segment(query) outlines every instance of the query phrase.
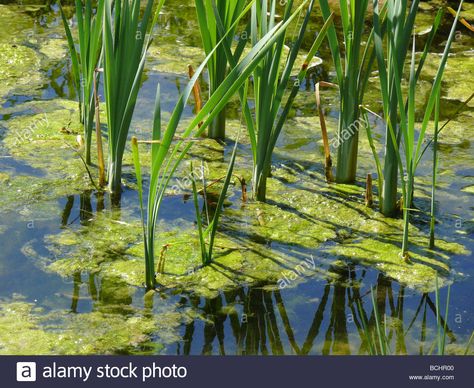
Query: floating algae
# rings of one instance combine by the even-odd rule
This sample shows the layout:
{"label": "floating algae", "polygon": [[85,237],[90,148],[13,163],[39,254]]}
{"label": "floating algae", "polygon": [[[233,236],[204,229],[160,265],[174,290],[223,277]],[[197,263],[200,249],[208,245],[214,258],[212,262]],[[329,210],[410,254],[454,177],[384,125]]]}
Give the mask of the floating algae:
{"label": "floating algae", "polygon": [[17,160],[29,165],[35,173],[27,175],[21,174],[10,176],[8,180],[2,180],[2,185],[7,185],[10,190],[2,190],[0,196],[4,197],[1,204],[10,204],[15,202],[13,196],[19,196],[15,201],[20,203],[20,199],[33,202],[37,200],[57,198],[76,192],[81,192],[89,187],[93,187],[83,163],[78,155],[76,139],[77,135],[82,132],[82,128],[77,119],[77,104],[71,101],[63,100],[28,102],[12,108],[5,109],[5,114],[9,114],[13,117],[1,123],[5,129],[3,144],[7,152]]}
{"label": "floating algae", "polygon": [[31,33],[33,26],[33,20],[27,15],[19,10],[18,7],[0,4],[0,25],[2,25],[2,29],[0,31],[0,43],[8,43],[13,44],[22,43],[28,33]]}
{"label": "floating algae", "polygon": [[[57,355],[120,354],[124,352],[139,353],[148,346],[153,353],[159,352],[168,344],[177,340],[176,329],[185,320],[181,314],[173,311],[174,305],[161,303],[159,316],[136,311],[126,316],[109,312],[93,311],[88,313],[72,314],[66,311],[58,310],[47,311],[18,297],[12,300],[0,300],[0,354],[35,355],[43,355],[52,354]],[[154,336],[153,344],[149,337]]]}
{"label": "floating algae", "polygon": [[462,191],[467,193],[474,194],[474,185],[469,185],[471,186],[467,186],[462,189]]}
{"label": "floating algae", "polygon": [[[171,247],[164,253],[166,262],[165,273],[157,277],[158,283],[165,287],[176,287],[203,295],[215,295],[220,290],[257,282],[278,282],[285,272],[301,264],[305,258],[314,257],[318,265],[311,277],[328,277],[327,267],[338,260],[355,261],[375,268],[409,286],[425,290],[431,286],[436,268],[449,275],[449,263],[445,259],[445,255],[466,253],[459,245],[443,243],[439,245],[445,252],[439,256],[423,249],[423,235],[414,229],[413,245],[416,262],[410,265],[403,263],[398,255],[402,224],[400,220],[386,219],[363,205],[363,189],[359,186],[327,185],[320,172],[308,168],[307,155],[312,147],[302,151],[298,159],[293,156],[291,139],[283,136],[280,157],[289,160],[275,164],[269,184],[268,204],[248,202],[240,207],[233,205],[224,212],[222,232],[219,236],[215,263],[201,269],[196,232],[190,223],[178,232],[169,227],[158,236],[157,253],[167,244]],[[17,176],[4,179],[11,197],[15,195],[15,188],[24,185],[25,196],[33,202],[73,194],[90,185],[83,165],[74,148],[75,137],[83,130],[77,120],[76,103],[64,100],[53,100],[46,102],[30,102],[11,109],[11,113],[17,113],[5,123],[4,145],[12,155],[42,172],[40,177]],[[35,253],[27,250],[27,254],[42,268],[68,277],[79,271],[96,272],[122,277],[129,285],[141,286],[143,279],[143,251],[140,225],[135,210],[131,208],[117,219],[110,213],[91,215],[92,222],[78,230],[67,228],[59,234],[47,236],[45,242],[54,259],[35,258]],[[209,165],[208,181],[224,176],[227,163],[222,147],[209,140],[197,141],[190,154],[205,160]],[[245,153],[241,153],[239,169],[235,172],[249,181],[249,161],[244,162]],[[296,127],[309,127],[311,122],[289,121],[286,130]],[[171,193],[175,182],[182,181],[186,168],[183,163],[171,185]],[[229,133],[236,134],[239,130],[239,124],[230,120]],[[150,161],[144,145],[142,162],[146,167]],[[239,187],[235,185],[230,198],[239,198]],[[126,172],[131,169],[128,156],[125,160]],[[369,168],[368,158],[363,158],[363,168]],[[369,155],[367,144],[363,143],[362,151]],[[186,193],[189,188],[181,187],[176,191]],[[248,153],[248,144],[244,141],[243,146]]]}
{"label": "floating algae", "polygon": [[[407,264],[399,257],[402,220],[388,219],[365,207],[362,200],[363,189],[351,186],[328,186],[315,193],[316,185],[297,172],[293,180],[295,186],[289,193],[280,181],[285,176],[291,175],[287,169],[276,169],[269,188],[269,204],[248,203],[242,208],[231,207],[225,211],[220,235],[217,240],[214,262],[205,268],[201,266],[199,248],[196,232],[189,222],[178,229],[172,227],[162,228],[157,237],[157,250],[165,261],[165,272],[156,276],[159,287],[176,288],[203,296],[212,297],[222,290],[228,290],[246,284],[277,282],[286,274],[290,273],[307,259],[313,259],[316,267],[303,276],[298,276],[293,286],[310,278],[330,278],[329,267],[353,262],[376,269],[405,285],[424,291],[432,290],[437,271],[444,282],[450,272],[450,256],[469,253],[459,244],[437,241],[437,251],[427,250],[428,239],[413,226],[411,242],[412,262]],[[73,230],[67,229],[57,235],[51,235],[46,238],[46,245],[54,258],[42,261],[30,253],[32,260],[43,265],[46,270],[70,277],[75,272],[99,272],[104,276],[112,276],[120,278],[130,285],[141,286],[144,278],[143,250],[139,220],[129,214],[123,212],[119,221],[109,215],[97,214],[85,229]],[[311,201],[306,200],[311,192]]]}
{"label": "floating algae", "polygon": [[[469,82],[465,80],[465,75],[474,73],[474,52],[472,50],[459,52],[449,56],[446,67],[445,76],[443,79],[441,93],[442,98],[448,100],[452,100],[456,102],[464,102],[473,93],[472,88]],[[426,62],[424,66],[422,76],[423,79],[432,82],[435,76],[441,59],[440,55],[433,53],[429,53]],[[468,105],[470,108],[474,107],[474,101],[471,101]]]}
{"label": "floating algae", "polygon": [[39,89],[44,82],[44,79],[40,72],[40,67],[41,61],[39,55],[32,49],[25,46],[7,43],[0,43],[0,103],[4,100],[7,95],[14,93],[19,95],[39,93]]}

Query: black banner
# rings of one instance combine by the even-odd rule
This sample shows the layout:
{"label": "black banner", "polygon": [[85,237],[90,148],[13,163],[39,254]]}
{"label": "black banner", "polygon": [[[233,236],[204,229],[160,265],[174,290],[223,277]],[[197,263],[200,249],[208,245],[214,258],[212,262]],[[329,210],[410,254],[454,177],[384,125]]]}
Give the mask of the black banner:
{"label": "black banner", "polygon": [[380,357],[358,356],[264,357],[160,356],[152,357],[98,356],[4,356],[0,358],[0,369],[2,376],[1,387],[31,386],[38,387],[95,387],[114,386],[133,387],[138,386],[201,387],[224,387],[228,388],[257,387],[285,387],[296,388],[304,385],[340,387],[353,384],[367,388],[373,387],[396,388],[424,386],[472,387],[473,357],[469,356],[398,356]]}

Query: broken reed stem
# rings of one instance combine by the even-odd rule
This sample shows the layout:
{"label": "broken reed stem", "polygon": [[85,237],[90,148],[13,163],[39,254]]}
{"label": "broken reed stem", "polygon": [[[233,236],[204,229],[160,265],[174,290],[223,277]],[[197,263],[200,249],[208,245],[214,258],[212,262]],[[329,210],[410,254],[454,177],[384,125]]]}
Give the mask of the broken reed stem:
{"label": "broken reed stem", "polygon": [[100,125],[100,103],[98,94],[97,89],[97,73],[101,72],[103,69],[96,68],[94,71],[94,91],[95,111],[96,131],[97,153],[98,161],[99,183],[99,187],[103,188],[106,184],[105,173],[105,167],[102,141]]}
{"label": "broken reed stem", "polygon": [[[460,16],[459,20],[463,25],[471,31],[474,32],[474,26],[467,22],[465,18],[461,17]],[[455,17],[456,17],[457,13],[453,8],[449,7],[447,7],[448,11]]]}
{"label": "broken reed stem", "polygon": [[[193,92],[195,104],[195,112],[193,113],[197,114],[201,111],[202,107],[202,102],[200,86],[197,80],[193,86]],[[193,65],[188,65],[188,75],[191,80],[193,76],[194,76],[195,72],[192,66]],[[199,129],[202,126],[203,122],[201,121],[198,125]]]}
{"label": "broken reed stem", "polygon": [[242,202],[246,202],[247,200],[247,186],[245,178],[242,177],[241,181],[242,193]]}
{"label": "broken reed stem", "polygon": [[369,174],[367,174],[366,183],[365,200],[365,204],[367,207],[372,208],[373,206],[373,183],[372,176],[369,172]]}
{"label": "broken reed stem", "polygon": [[158,274],[162,274],[164,273],[165,263],[166,253],[168,249],[170,246],[170,244],[167,244],[163,245],[161,250],[160,255],[156,269],[156,273]]}
{"label": "broken reed stem", "polygon": [[325,173],[326,179],[328,183],[334,182],[334,177],[332,171],[332,160],[330,152],[330,148],[329,143],[325,118],[321,105],[320,96],[320,86],[335,86],[329,83],[323,82],[317,82],[315,90],[316,102],[320,123],[324,148],[325,160]]}

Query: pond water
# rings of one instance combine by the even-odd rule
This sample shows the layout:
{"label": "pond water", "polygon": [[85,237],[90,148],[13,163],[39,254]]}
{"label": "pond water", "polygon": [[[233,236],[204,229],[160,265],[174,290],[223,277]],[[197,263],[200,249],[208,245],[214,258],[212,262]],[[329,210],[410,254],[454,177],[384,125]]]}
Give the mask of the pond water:
{"label": "pond water", "polygon": [[[172,247],[166,260],[171,275],[162,277],[163,288],[147,295],[142,284],[138,199],[129,154],[125,164],[124,189],[120,206],[112,205],[109,197],[90,188],[82,163],[69,146],[80,131],[63,28],[54,1],[0,1],[0,354],[367,354],[367,348],[362,339],[361,314],[373,325],[374,317],[370,289],[375,286],[378,310],[385,316],[393,353],[427,355],[432,347],[436,329],[434,270],[440,271],[442,309],[451,283],[449,313],[447,319],[448,353],[462,353],[474,328],[473,283],[474,216],[473,197],[474,154],[472,142],[474,110],[473,103],[448,127],[439,142],[440,171],[437,195],[437,237],[440,252],[428,252],[423,243],[430,225],[423,211],[412,220],[416,236],[412,249],[423,257],[410,268],[386,258],[398,249],[400,220],[386,220],[363,206],[363,176],[375,171],[367,141],[362,135],[357,186],[329,187],[323,179],[323,151],[313,92],[315,82],[334,79],[326,45],[319,54],[324,64],[313,70],[303,84],[290,121],[286,125],[276,148],[268,205],[241,201],[239,187],[235,185],[226,205],[219,244],[223,258],[208,271],[188,281],[181,274],[195,266],[186,262],[198,258],[190,237],[196,240],[194,206],[185,193],[175,191],[166,198],[161,215],[160,241]],[[203,58],[192,1],[166,1],[152,46],[131,130],[137,136],[149,139],[156,85],[161,84],[163,111],[170,112],[187,81],[186,64],[198,65]],[[474,78],[474,35],[460,26],[443,85],[442,118],[448,118],[458,105],[470,95]],[[206,163],[212,177],[221,174],[234,143],[223,146],[206,141],[190,153]],[[429,210],[431,148],[419,170],[415,206],[422,211]],[[250,181],[251,161],[248,140],[240,142],[237,173]],[[330,132],[334,135],[338,114],[336,96],[329,89],[323,96]],[[230,133],[235,136],[239,127],[239,104],[236,99],[228,107]],[[423,3],[418,30],[430,23],[438,2]],[[380,112],[378,83],[372,79],[366,103]],[[442,49],[451,19],[447,17],[431,57],[433,63]],[[309,30],[315,33],[322,22],[316,12]],[[377,140],[383,145],[383,124],[376,121]],[[474,14],[474,6],[466,4],[466,18]],[[188,105],[185,112],[187,119],[193,116],[193,105]],[[179,186],[184,174],[183,170],[174,183]],[[429,83],[428,77],[420,82],[421,89]]]}

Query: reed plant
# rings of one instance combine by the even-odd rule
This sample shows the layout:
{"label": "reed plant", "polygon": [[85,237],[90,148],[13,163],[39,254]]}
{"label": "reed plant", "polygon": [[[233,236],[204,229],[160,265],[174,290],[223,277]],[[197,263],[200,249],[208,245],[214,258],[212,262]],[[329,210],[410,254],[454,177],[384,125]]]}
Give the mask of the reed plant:
{"label": "reed plant", "polygon": [[[145,282],[148,289],[155,288],[155,237],[159,212],[169,183],[176,171],[197,137],[201,135],[233,96],[240,90],[260,62],[279,40],[297,14],[274,25],[262,39],[234,66],[225,79],[194,118],[177,137],[176,132],[181,120],[184,109],[190,96],[193,92],[195,83],[213,54],[212,50],[204,61],[197,69],[178,100],[164,131],[162,132],[160,100],[160,93],[158,88],[155,107],[154,121],[151,144],[151,167],[147,206],[144,203],[144,194],[137,138],[132,138],[132,148],[137,180],[143,228],[145,259]],[[247,12],[250,5],[243,10],[241,17]],[[239,23],[239,17],[234,23]]]}
{"label": "reed plant", "polygon": [[[435,245],[435,226],[436,222],[435,207],[435,200],[439,160],[438,155],[438,139],[439,135],[446,127],[467,105],[474,97],[474,93],[470,96],[458,107],[453,115],[449,118],[446,121],[441,127],[439,126],[440,100],[440,91],[437,97],[434,118],[434,130],[433,137],[427,141],[420,155],[419,159],[421,159],[429,147],[432,147],[433,151],[432,178],[431,201],[430,208],[430,238],[429,245],[430,249],[433,249]],[[464,19],[460,19],[461,22]]]}
{"label": "reed plant", "polygon": [[108,188],[115,195],[120,195],[121,187],[122,162],[133,113],[135,107],[143,73],[147,51],[152,39],[152,32],[163,4],[165,0],[159,0],[154,15],[152,10],[155,0],[146,0],[145,7],[142,13],[140,0],[105,0],[105,6],[103,32],[104,52],[104,85],[108,127]]}
{"label": "reed plant", "polygon": [[438,91],[438,95],[436,97],[436,103],[434,111],[434,123],[433,146],[432,173],[431,203],[430,204],[430,229],[429,248],[432,249],[435,247],[435,225],[436,221],[435,208],[436,188],[437,184],[438,166],[438,147],[439,125],[440,105],[441,91]]}
{"label": "reed plant", "polygon": [[212,216],[211,218],[207,203],[205,176],[203,176],[203,188],[202,190],[204,198],[205,220],[207,221],[207,225],[205,228],[202,220],[203,217],[199,208],[198,192],[197,188],[196,179],[192,162],[191,165],[191,171],[193,195],[193,200],[195,208],[201,254],[202,264],[206,265],[212,262],[216,235],[218,230],[219,221],[223,210],[224,203],[232,177],[234,168],[238,143],[236,141],[232,154],[219,196]]}
{"label": "reed plant", "polygon": [[[339,5],[341,13],[342,35],[343,41],[339,43],[335,26],[331,25],[327,34],[336,74],[336,79],[339,92],[339,118],[337,134],[337,150],[336,181],[340,183],[353,183],[356,177],[359,135],[360,104],[362,104],[369,76],[371,72],[375,57],[372,45],[373,31],[365,36],[366,28],[365,24],[369,0],[340,0]],[[331,16],[331,12],[328,0],[319,0],[320,5],[324,19],[327,20]],[[323,128],[324,119],[320,109],[320,120]],[[361,48],[365,42],[365,49]]]}
{"label": "reed plant", "polygon": [[[295,78],[291,79],[309,20],[316,0],[305,1],[293,11],[293,0],[286,2],[283,12],[282,21],[286,23],[302,12],[304,7],[308,5],[296,35],[287,54],[285,47],[287,35],[283,34],[275,42],[264,58],[253,71],[253,89],[255,101],[255,115],[250,115],[245,95],[243,99],[244,112],[251,144],[254,168],[253,169],[253,197],[259,201],[265,201],[266,195],[267,180],[271,172],[272,155],[278,138],[285,123],[301,84],[306,76],[309,66],[321,44],[332,21],[332,14],[328,19],[313,42],[305,59]],[[276,11],[278,0],[254,2],[252,8],[250,37],[253,47],[257,47],[261,41],[277,23],[277,15]]]}
{"label": "reed plant", "polygon": [[381,313],[378,308],[375,296],[374,288],[371,288],[370,292],[372,308],[373,308],[374,326],[375,327],[371,328],[360,301],[358,301],[358,308],[361,319],[361,326],[368,352],[371,355],[389,355],[391,351],[390,348],[390,342],[387,333],[387,325],[385,312]]}
{"label": "reed plant", "polygon": [[[416,65],[415,37],[413,35],[409,76],[407,84],[408,91],[404,94],[402,87],[404,81],[403,72],[403,66],[398,61],[405,61],[396,48],[406,43],[399,41],[399,18],[405,17],[400,12],[404,10],[402,6],[404,2],[388,2],[387,27],[386,31],[388,46],[386,56],[382,44],[383,35],[380,26],[380,18],[378,2],[374,0],[374,16],[375,44],[381,87],[384,117],[387,123],[388,131],[386,144],[390,144],[390,148],[386,146],[385,167],[382,178],[383,186],[381,211],[385,214],[387,209],[384,205],[387,200],[386,196],[391,197],[393,175],[391,169],[387,170],[387,166],[395,164],[402,178],[402,192],[404,225],[402,245],[402,257],[407,261],[409,257],[408,248],[410,214],[413,197],[415,173],[422,156],[422,148],[433,113],[436,117],[439,106],[436,102],[440,92],[441,84],[452,42],[455,36],[456,27],[463,1],[461,0],[457,14],[452,26],[423,114],[419,130],[416,124],[416,113],[417,83],[423,67],[428,50],[426,46],[420,61]],[[408,28],[401,36],[405,39],[405,32],[410,37],[412,29],[412,21],[408,22]],[[442,10],[436,15],[435,26],[439,25],[442,14]],[[417,1],[413,1],[412,8],[416,5]],[[397,97],[394,103],[393,94]],[[395,105],[397,109],[394,114]]]}
{"label": "reed plant", "polygon": [[436,318],[437,327],[436,334],[436,339],[437,355],[444,355],[446,346],[446,339],[447,323],[449,310],[450,296],[451,286],[448,284],[446,302],[445,306],[444,323],[441,322],[441,311],[439,287],[438,274],[436,274],[435,285],[435,296]]}
{"label": "reed plant", "polygon": [[[413,29],[420,1],[415,0],[410,3],[406,0],[387,2],[387,14],[383,21],[380,15],[378,2],[374,0],[374,14],[375,44],[385,118],[386,123],[385,152],[383,164],[383,174],[380,210],[386,216],[393,216],[397,215],[399,166],[398,159],[400,143],[402,138],[401,127],[399,120],[402,111],[406,112],[405,117],[408,113],[408,105],[399,98],[398,90],[400,86],[406,66]],[[416,84],[418,80],[434,37],[441,21],[444,10],[440,9],[436,16],[417,69],[414,73],[412,81]],[[387,55],[383,55],[383,45],[385,41]]]}
{"label": "reed plant", "polygon": [[59,1],[59,9],[66,34],[69,52],[72,64],[72,72],[74,85],[78,95],[80,120],[84,127],[85,151],[85,160],[87,164],[91,164],[91,147],[94,119],[95,107],[93,90],[94,90],[95,71],[99,65],[102,48],[102,36],[103,16],[105,0],[98,0],[94,9],[92,0],[75,0],[75,5],[78,33],[78,39],[77,43],[79,50],[76,49],[76,42],[73,37],[69,23]]}
{"label": "reed plant", "polygon": [[[231,50],[233,40],[237,26],[235,22],[240,16],[246,5],[247,0],[195,0],[198,24],[203,44],[204,50],[207,56],[213,50],[213,54],[207,65],[209,77],[209,94],[212,95],[217,89],[226,77],[228,70],[228,62],[226,50]],[[226,110],[225,106],[208,128],[208,137],[223,140],[225,139],[226,118]],[[245,39],[239,39],[239,43],[232,54],[236,62],[238,62],[245,46]],[[216,13],[222,25],[222,30],[217,24]],[[226,37],[218,47],[218,44],[225,35]]]}
{"label": "reed plant", "polygon": [[[441,312],[441,308],[439,287],[438,274],[436,274],[435,285],[435,298],[436,320],[437,327],[436,332],[436,341],[432,348],[436,347],[437,351],[437,355],[444,355],[446,352],[446,336],[448,333],[448,329],[447,325],[449,310],[450,299],[451,289],[451,285],[448,285],[445,306],[444,319],[442,319]],[[471,345],[474,339],[474,330],[470,336],[463,354],[468,356],[470,349]]]}

